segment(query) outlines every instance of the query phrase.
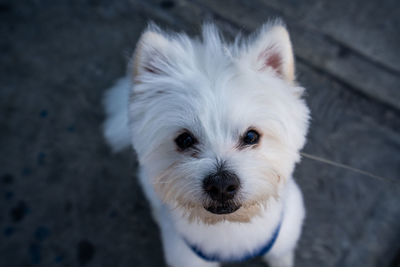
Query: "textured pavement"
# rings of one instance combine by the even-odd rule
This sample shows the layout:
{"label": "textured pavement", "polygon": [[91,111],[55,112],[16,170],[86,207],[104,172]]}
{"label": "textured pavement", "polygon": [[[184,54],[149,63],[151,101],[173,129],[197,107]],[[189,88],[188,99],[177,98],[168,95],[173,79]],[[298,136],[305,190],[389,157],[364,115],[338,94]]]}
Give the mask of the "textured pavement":
{"label": "textured pavement", "polygon": [[[101,106],[102,92],[124,74],[127,61],[141,32],[150,19],[165,28],[197,34],[202,21],[213,18],[228,37],[239,30],[246,33],[254,30],[269,18],[279,16],[285,20],[291,33],[296,55],[298,80],[307,90],[306,100],[312,111],[312,125],[304,152],[349,165],[390,179],[375,179],[304,158],[297,167],[295,177],[304,193],[307,211],[307,216],[296,256],[297,266],[383,266],[391,267],[400,266],[400,58],[400,4],[395,0],[373,1],[321,1],[317,0],[295,1],[262,0],[248,1],[177,0],[173,1],[147,0],[93,1],[14,1],[0,0],[0,266],[164,266],[158,229],[151,217],[148,206],[135,178],[136,162],[132,150],[113,155],[104,142],[100,129],[104,116]],[[230,266],[264,266],[259,259]]]}

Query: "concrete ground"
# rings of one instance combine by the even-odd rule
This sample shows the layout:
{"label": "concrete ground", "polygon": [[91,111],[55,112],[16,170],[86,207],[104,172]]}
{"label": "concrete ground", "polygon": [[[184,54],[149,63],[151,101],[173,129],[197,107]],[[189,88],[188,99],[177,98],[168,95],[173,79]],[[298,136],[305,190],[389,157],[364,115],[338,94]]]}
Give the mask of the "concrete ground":
{"label": "concrete ground", "polygon": [[[293,41],[296,55],[298,79],[307,89],[306,99],[312,111],[312,126],[304,152],[349,165],[390,179],[376,179],[304,158],[294,174],[304,193],[307,210],[307,217],[296,255],[297,266],[384,266],[391,267],[400,266],[400,52],[400,3],[395,0],[368,1],[272,0],[239,1],[187,0],[123,0],[117,1],[95,0],[78,1],[26,0],[0,0],[0,263],[0,267],[32,266],[164,266],[158,230],[150,215],[149,209],[135,178],[136,160],[131,150],[113,155],[103,140],[100,129],[104,116],[101,106],[102,92],[125,73],[125,65],[141,32],[150,19],[164,27],[196,34],[203,19],[214,19],[228,37],[240,30],[245,33],[255,29],[269,18],[280,16],[287,22]],[[249,262],[231,266],[263,266],[259,258]]]}

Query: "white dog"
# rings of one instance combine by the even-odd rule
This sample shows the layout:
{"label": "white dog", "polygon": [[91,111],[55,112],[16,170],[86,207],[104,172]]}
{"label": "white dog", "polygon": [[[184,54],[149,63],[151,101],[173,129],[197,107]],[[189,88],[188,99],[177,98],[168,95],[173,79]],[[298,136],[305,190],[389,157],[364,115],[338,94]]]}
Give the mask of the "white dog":
{"label": "white dog", "polygon": [[293,266],[295,246],[300,235],[305,212],[301,192],[292,177],[294,166],[300,159],[299,150],[304,146],[310,112],[301,96],[304,89],[295,83],[293,52],[288,33],[280,21],[266,24],[256,33],[248,38],[239,37],[231,44],[224,41],[216,28],[209,24],[203,26],[202,39],[192,39],[184,34],[167,34],[154,25],[150,25],[140,38],[127,77],[122,79],[105,94],[106,121],[103,129],[108,142],[116,152],[131,144],[137,153],[140,168],[139,177],[145,193],[152,206],[154,216],[161,230],[166,261],[172,267],[209,266],[218,266],[220,262],[240,261],[260,255],[272,266]]}

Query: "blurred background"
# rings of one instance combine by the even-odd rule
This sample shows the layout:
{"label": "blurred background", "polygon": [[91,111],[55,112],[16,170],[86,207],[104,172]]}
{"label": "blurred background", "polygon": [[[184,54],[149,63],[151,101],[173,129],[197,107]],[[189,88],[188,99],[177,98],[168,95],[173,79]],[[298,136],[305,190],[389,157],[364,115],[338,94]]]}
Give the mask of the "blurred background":
{"label": "blurred background", "polygon": [[[295,177],[304,193],[307,216],[296,256],[297,266],[400,266],[400,2],[396,0],[354,1],[288,0],[221,1],[205,0],[103,0],[27,0],[15,1],[0,0],[0,266],[165,266],[158,229],[151,217],[148,206],[135,178],[136,160],[131,150],[113,155],[102,138],[101,127],[104,116],[101,104],[102,93],[118,78],[125,74],[126,64],[142,31],[150,19],[165,28],[196,34],[202,21],[213,19],[229,39],[239,31],[246,33],[253,31],[269,18],[280,17],[285,21],[291,34],[297,61],[297,76],[300,83],[307,88],[306,99],[312,111],[312,124],[304,152],[349,165],[394,180],[376,179],[304,158],[297,167]],[[264,266],[258,258],[249,262],[229,266]]]}

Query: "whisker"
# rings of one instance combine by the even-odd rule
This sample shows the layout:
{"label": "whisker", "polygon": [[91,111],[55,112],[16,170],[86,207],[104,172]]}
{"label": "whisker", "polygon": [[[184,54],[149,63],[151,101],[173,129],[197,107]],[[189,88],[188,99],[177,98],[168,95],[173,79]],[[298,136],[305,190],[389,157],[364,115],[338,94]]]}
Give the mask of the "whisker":
{"label": "whisker", "polygon": [[348,170],[357,173],[362,174],[362,175],[392,183],[399,183],[399,181],[395,179],[381,176],[373,174],[373,173],[356,168],[346,164],[340,163],[327,159],[317,156],[302,152],[300,152],[301,155],[306,158],[317,161],[334,166],[340,168]]}

